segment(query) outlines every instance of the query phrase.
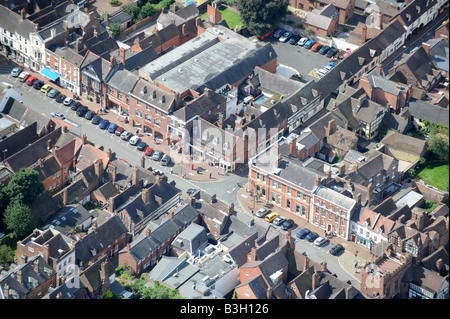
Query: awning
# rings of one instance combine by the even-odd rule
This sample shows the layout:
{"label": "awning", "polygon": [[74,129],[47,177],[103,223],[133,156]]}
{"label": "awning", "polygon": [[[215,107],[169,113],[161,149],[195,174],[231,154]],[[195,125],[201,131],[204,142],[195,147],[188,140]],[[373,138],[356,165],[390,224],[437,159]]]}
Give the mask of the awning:
{"label": "awning", "polygon": [[51,70],[46,66],[45,66],[41,73],[42,74],[48,78],[53,81],[55,81],[60,77],[59,73],[55,72]]}

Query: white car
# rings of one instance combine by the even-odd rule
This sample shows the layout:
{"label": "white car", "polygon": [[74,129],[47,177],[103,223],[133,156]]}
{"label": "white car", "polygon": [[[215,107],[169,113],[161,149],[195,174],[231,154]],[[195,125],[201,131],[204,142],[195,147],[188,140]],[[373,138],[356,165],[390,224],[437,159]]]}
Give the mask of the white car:
{"label": "white car", "polygon": [[128,131],[123,131],[125,132],[122,132],[121,136],[120,136],[122,140],[127,140],[131,137],[132,133]]}
{"label": "white car", "polygon": [[72,98],[68,97],[64,100],[63,104],[67,106],[70,106],[72,104],[73,100]]}
{"label": "white car", "polygon": [[285,32],[279,39],[280,42],[286,42],[292,35],[292,33],[290,32]]}
{"label": "white car", "polygon": [[302,37],[297,43],[298,45],[303,46],[309,39],[306,37]]}
{"label": "white car", "polygon": [[66,117],[61,113],[57,112],[53,112],[52,111],[51,116],[56,117],[60,119],[64,119]]}
{"label": "white car", "polygon": [[18,78],[19,78],[19,81],[23,82],[28,78],[29,74],[28,72],[24,71],[25,72],[21,72]]}
{"label": "white car", "polygon": [[277,225],[281,225],[286,219],[286,218],[280,215],[281,216],[279,216],[273,220],[273,224]]}
{"label": "white car", "polygon": [[317,238],[314,242],[315,245],[317,246],[321,246],[327,242],[329,240],[325,237],[321,236]]}
{"label": "white car", "polygon": [[132,145],[136,145],[140,140],[141,139],[137,136],[133,136],[129,141],[130,144]]}
{"label": "white car", "polygon": [[327,69],[327,67],[320,69],[317,71],[316,72],[317,74],[323,76],[327,73],[328,73],[330,69]]}

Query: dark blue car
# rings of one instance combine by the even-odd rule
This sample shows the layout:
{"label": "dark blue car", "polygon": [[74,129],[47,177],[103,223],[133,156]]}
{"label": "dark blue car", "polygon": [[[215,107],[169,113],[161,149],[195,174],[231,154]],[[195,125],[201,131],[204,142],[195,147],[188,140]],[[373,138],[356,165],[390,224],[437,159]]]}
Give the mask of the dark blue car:
{"label": "dark blue car", "polygon": [[297,236],[297,238],[303,239],[309,234],[310,234],[311,231],[307,228],[304,228],[302,229],[298,232],[296,236]]}
{"label": "dark blue car", "polygon": [[100,129],[106,129],[110,123],[109,120],[105,119],[101,121],[99,125]]}
{"label": "dark blue car", "polygon": [[313,232],[311,233],[306,236],[306,240],[309,242],[315,242],[313,241],[319,237],[319,235],[317,233]]}
{"label": "dark blue car", "polygon": [[108,132],[111,133],[115,133],[116,129],[117,129],[118,125],[114,123],[110,123],[108,128]]}

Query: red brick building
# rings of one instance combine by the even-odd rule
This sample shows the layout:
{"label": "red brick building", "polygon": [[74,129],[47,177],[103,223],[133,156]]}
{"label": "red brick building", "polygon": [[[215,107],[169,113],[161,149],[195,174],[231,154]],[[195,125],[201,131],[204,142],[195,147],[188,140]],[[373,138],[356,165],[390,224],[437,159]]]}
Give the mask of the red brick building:
{"label": "red brick building", "polygon": [[353,16],[355,5],[355,0],[290,0],[289,5],[295,8],[300,9],[306,11],[311,11],[315,9],[320,9],[332,3],[339,11],[339,23],[344,24]]}

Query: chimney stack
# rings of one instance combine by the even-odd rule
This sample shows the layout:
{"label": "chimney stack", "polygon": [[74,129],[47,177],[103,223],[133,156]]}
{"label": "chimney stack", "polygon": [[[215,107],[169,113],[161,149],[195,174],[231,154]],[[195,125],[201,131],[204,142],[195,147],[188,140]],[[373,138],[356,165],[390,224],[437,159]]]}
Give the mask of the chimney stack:
{"label": "chimney stack", "polygon": [[147,228],[145,231],[145,233],[146,237],[150,237],[151,233],[151,229]]}
{"label": "chimney stack", "polygon": [[193,207],[197,206],[196,205],[196,198],[192,196],[191,195],[188,199],[188,204]]}
{"label": "chimney stack", "polygon": [[121,62],[124,66],[125,64],[125,49],[122,47],[121,47],[119,52],[120,54],[120,64]]}
{"label": "chimney stack", "polygon": [[430,46],[429,44],[424,42],[423,44],[422,42],[422,47],[425,51],[427,54],[428,56],[430,53]]}
{"label": "chimney stack", "polygon": [[25,20],[26,16],[26,11],[24,7],[21,11],[21,19],[24,20]]}
{"label": "chimney stack", "polygon": [[85,132],[82,137],[82,145],[86,145],[87,143],[87,136]]}
{"label": "chimney stack", "polygon": [[182,35],[185,36],[187,35],[186,26],[185,22],[182,26]]}
{"label": "chimney stack", "polygon": [[77,158],[75,155],[73,158],[72,164],[72,168],[73,172],[77,172],[76,171]]}
{"label": "chimney stack", "polygon": [[310,261],[309,257],[305,256],[303,268],[303,271],[306,271],[310,266]]}
{"label": "chimney stack", "polygon": [[290,154],[292,157],[297,158],[297,151],[296,140],[295,138],[291,140],[289,144],[290,150]]}
{"label": "chimney stack", "polygon": [[52,141],[50,138],[47,142],[47,149],[50,150],[52,149]]}
{"label": "chimney stack", "polygon": [[142,196],[142,200],[144,203],[145,204],[149,203],[150,199],[150,193],[148,188],[144,188],[141,195]]}
{"label": "chimney stack", "polygon": [[109,148],[107,154],[109,160],[113,159],[112,158],[112,152],[111,148]]}
{"label": "chimney stack", "polygon": [[251,249],[251,250],[248,256],[248,261],[257,261],[256,248],[254,245]]}
{"label": "chimney stack", "polygon": [[383,14],[379,12],[378,15],[378,27],[381,31],[383,28]]}
{"label": "chimney stack", "polygon": [[368,187],[367,188],[367,195],[366,197],[369,205],[373,198],[373,190],[374,188],[372,183],[369,183]]}
{"label": "chimney stack", "polygon": [[108,12],[104,12],[104,21],[107,22],[109,21],[109,13]]}
{"label": "chimney stack", "polygon": [[327,136],[329,136],[333,134],[336,130],[336,123],[335,119],[333,119],[328,122],[327,132]]}
{"label": "chimney stack", "polygon": [[63,191],[62,196],[63,194],[63,205],[66,206],[68,201],[68,192],[66,187]]}
{"label": "chimney stack", "polygon": [[362,28],[361,44],[364,44],[366,42],[367,38],[367,26],[365,23]]}
{"label": "chimney stack", "polygon": [[320,184],[321,183],[321,179],[319,175],[317,175],[316,178],[315,183],[315,185],[317,188]]}
{"label": "chimney stack", "polygon": [[316,289],[318,287],[320,278],[320,274],[316,269],[312,276],[312,289]]}
{"label": "chimney stack", "polygon": [[104,169],[102,159],[98,159],[95,163],[95,172],[96,176],[100,178],[101,179],[103,175]]}

